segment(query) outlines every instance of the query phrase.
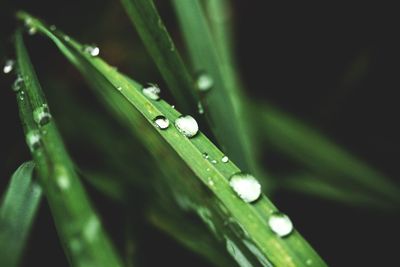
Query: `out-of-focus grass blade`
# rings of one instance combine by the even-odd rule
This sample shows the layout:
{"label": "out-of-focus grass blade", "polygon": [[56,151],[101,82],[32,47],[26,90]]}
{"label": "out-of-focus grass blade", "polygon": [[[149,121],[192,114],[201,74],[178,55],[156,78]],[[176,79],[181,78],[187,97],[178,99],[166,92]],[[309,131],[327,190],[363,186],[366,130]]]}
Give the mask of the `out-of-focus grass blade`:
{"label": "out-of-focus grass blade", "polygon": [[188,113],[195,113],[197,100],[194,90],[190,90],[194,85],[192,78],[186,68],[178,52],[175,47],[175,45],[165,27],[154,5],[153,1],[145,0],[121,0],[130,18],[134,24],[149,53],[153,59],[171,91],[178,102],[178,107]]}
{"label": "out-of-focus grass blade", "polygon": [[35,165],[33,162],[26,162],[19,167],[12,176],[10,183],[5,192],[4,197],[0,209],[0,266],[12,267],[17,266],[21,258],[22,253],[41,200],[42,192],[41,188],[38,183],[34,180],[33,174]]}
{"label": "out-of-focus grass blade", "polygon": [[333,179],[327,179],[320,177],[320,175],[309,173],[299,173],[285,178],[280,181],[280,186],[287,190],[306,194],[335,202],[338,202],[348,206],[352,206],[377,210],[385,210],[389,212],[398,211],[399,206],[376,196],[365,190],[361,189],[357,186],[346,184],[339,184]]}
{"label": "out-of-focus grass blade", "polygon": [[340,180],[348,184],[350,183],[363,189],[372,194],[379,196],[383,200],[391,201],[394,204],[399,204],[400,200],[400,188],[382,174],[367,165],[327,139],[312,129],[304,125],[295,119],[287,115],[268,105],[261,105],[253,110],[263,123],[258,123],[259,128],[260,138],[269,141],[268,144],[277,148],[282,153],[303,164],[315,173],[320,174],[320,178],[330,179],[334,182]]}
{"label": "out-of-focus grass blade", "polygon": [[[116,111],[132,123],[131,129],[136,131],[136,135],[140,138],[153,156],[156,163],[168,173],[166,183],[180,206],[189,210],[194,210],[199,215],[216,237],[241,266],[306,266],[311,263],[316,266],[326,266],[323,261],[295,229],[287,236],[283,238],[274,233],[269,226],[268,222],[277,210],[275,206],[263,195],[257,201],[251,204],[245,202],[237,196],[229,185],[229,178],[241,170],[231,161],[222,164],[221,160],[224,154],[217,148],[199,131],[194,138],[189,139],[180,133],[172,125],[164,130],[157,128],[153,121],[158,116],[165,116],[171,123],[182,115],[163,100],[152,101],[141,93],[142,86],[126,77],[97,57],[93,57],[71,38],[67,38],[58,31],[52,32],[44,24],[25,13],[19,13],[19,17],[25,20],[30,20],[31,25],[54,41],[71,62],[78,68],[90,83],[95,85],[94,90]],[[208,154],[208,158],[204,158],[204,153]]]}
{"label": "out-of-focus grass blade", "polygon": [[231,267],[236,265],[225,251],[217,249],[219,245],[216,240],[209,235],[206,228],[202,228],[187,223],[187,218],[178,215],[174,216],[169,212],[164,212],[159,209],[150,209],[147,214],[148,220],[155,226],[173,237],[184,246],[202,256],[217,266],[224,267]]}
{"label": "out-of-focus grass blade", "polygon": [[17,92],[17,100],[28,144],[34,158],[43,188],[50,206],[57,230],[66,254],[72,266],[122,266],[121,262],[104,230],[98,217],[92,206],[76,173],[73,164],[66,151],[53,119],[52,119],[43,93],[25,48],[21,31],[16,32],[16,47],[18,74],[21,79],[19,84],[20,88]]}

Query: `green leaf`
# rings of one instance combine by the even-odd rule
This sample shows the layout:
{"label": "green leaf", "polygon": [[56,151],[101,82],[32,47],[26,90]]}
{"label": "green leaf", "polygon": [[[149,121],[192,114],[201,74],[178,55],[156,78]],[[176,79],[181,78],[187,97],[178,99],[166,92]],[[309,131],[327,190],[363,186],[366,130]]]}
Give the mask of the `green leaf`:
{"label": "green leaf", "polygon": [[27,143],[31,151],[36,164],[40,179],[49,204],[62,245],[71,265],[76,266],[123,266],[101,224],[99,219],[90,202],[64,146],[53,119],[49,113],[48,106],[24,45],[21,31],[17,31],[16,36],[16,49],[18,74],[22,79],[20,84],[21,88],[17,93],[17,100],[24,129],[27,139]]}
{"label": "green leaf", "polygon": [[13,267],[18,265],[25,245],[42,197],[42,191],[40,186],[34,179],[33,175],[35,164],[32,162],[26,162],[19,167],[12,176],[10,183],[5,193],[0,209],[0,266],[4,266]]}
{"label": "green leaf", "polygon": [[[150,100],[141,93],[142,86],[126,77],[97,57],[93,57],[84,51],[83,47],[71,38],[67,38],[59,31],[52,32],[41,22],[24,13],[20,13],[19,17],[23,19],[30,19],[36,28],[55,42],[60,49],[67,57],[82,73],[98,95],[121,117],[130,122],[130,128],[142,141],[153,156],[155,165],[164,166],[171,166],[175,168],[161,168],[165,173],[167,179],[163,180],[168,186],[163,190],[170,190],[181,208],[195,211],[208,226],[222,246],[226,248],[241,266],[306,266],[311,262],[316,266],[326,266],[323,261],[301,236],[296,230],[284,238],[279,237],[269,228],[268,221],[277,209],[265,196],[261,196],[257,201],[251,204],[245,202],[235,194],[229,184],[229,178],[241,170],[231,161],[222,164],[221,160],[224,155],[204,134],[198,132],[194,138],[187,138],[171,125],[168,129],[162,130],[156,127],[153,121],[157,116],[165,116],[172,123],[182,115],[163,100],[156,101]],[[203,153],[207,153],[210,158],[204,158]],[[216,160],[215,164],[209,159]]]}

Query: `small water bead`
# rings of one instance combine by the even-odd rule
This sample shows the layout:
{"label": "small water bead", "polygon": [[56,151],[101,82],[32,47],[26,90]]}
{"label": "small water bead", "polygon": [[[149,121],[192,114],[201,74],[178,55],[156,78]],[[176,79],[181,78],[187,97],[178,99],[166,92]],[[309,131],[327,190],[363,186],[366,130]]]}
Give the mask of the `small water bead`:
{"label": "small water bead", "polygon": [[227,156],[223,156],[221,159],[221,162],[226,163],[230,160],[229,159]]}
{"label": "small water bead", "polygon": [[33,111],[33,116],[34,120],[39,126],[43,126],[50,122],[50,121],[52,117],[49,111],[48,105],[47,104],[43,104],[43,105],[37,108]]}
{"label": "small water bead", "polygon": [[64,35],[64,37],[63,37],[66,42],[69,42],[70,41],[70,37],[68,35]]}
{"label": "small water bead", "polygon": [[168,128],[170,123],[169,124],[169,120],[165,117],[163,116],[157,116],[154,120],[155,125],[160,129],[163,130]]}
{"label": "small water bead", "polygon": [[7,74],[11,72],[13,70],[15,63],[15,61],[13,60],[6,60],[6,61],[3,68],[3,73]]}
{"label": "small water bead", "polygon": [[310,264],[311,266],[313,262],[312,259],[307,259],[306,264],[310,266]]}
{"label": "small water bead", "polygon": [[51,25],[50,28],[51,31],[55,31],[57,29],[55,25]]}
{"label": "small water bead", "polygon": [[243,173],[237,173],[232,176],[229,181],[230,185],[232,188],[238,195],[241,199],[248,203],[254,202],[255,201],[260,197],[261,193],[261,186],[259,182],[255,179],[255,177],[249,174]]}
{"label": "small water bead", "polygon": [[30,130],[26,135],[26,142],[31,152],[33,152],[37,150],[40,146],[41,139],[40,132],[37,130]]}
{"label": "small water bead", "polygon": [[200,101],[198,103],[198,113],[200,114],[204,114],[204,109]]}
{"label": "small water bead", "polygon": [[178,130],[180,132],[185,136],[189,138],[194,137],[198,132],[199,128],[197,123],[195,119],[191,116],[189,115],[185,115],[187,116],[182,116],[176,119],[175,122],[175,126]]}
{"label": "small water bead", "polygon": [[12,88],[14,92],[18,92],[21,89],[23,81],[24,81],[22,77],[23,76],[18,75],[12,86]]}
{"label": "small water bead", "polygon": [[116,89],[119,91],[122,91],[122,87],[120,86],[119,85]]}
{"label": "small water bead", "polygon": [[208,159],[209,157],[210,156],[206,153],[204,153],[202,154],[203,158]]}
{"label": "small water bead", "polygon": [[270,215],[268,222],[269,226],[274,233],[281,237],[284,237],[290,234],[293,230],[293,225],[289,217],[283,213],[279,212],[275,212]]}
{"label": "small water bead", "polygon": [[210,163],[217,164],[217,160],[214,159],[210,161],[212,162]]}
{"label": "small water bead", "polygon": [[57,184],[60,189],[66,191],[64,190],[68,190],[70,186],[70,181],[68,177],[69,176],[67,176],[63,174],[64,175],[59,175],[56,179]]}
{"label": "small water bead", "polygon": [[175,109],[175,105],[171,105],[171,108]]}
{"label": "small water bead", "polygon": [[94,46],[85,46],[84,50],[85,52],[90,54],[93,57],[95,57],[99,55],[100,51],[99,47],[92,45]]}
{"label": "small water bead", "polygon": [[198,89],[198,90],[203,91],[207,91],[211,89],[214,84],[214,82],[211,76],[207,74],[203,73],[199,74],[196,80],[196,85]]}
{"label": "small water bead", "polygon": [[149,84],[149,86],[142,89],[142,93],[148,98],[152,100],[159,100],[160,98],[160,96],[159,95],[161,91],[159,87],[155,84]]}
{"label": "small water bead", "polygon": [[31,35],[35,35],[37,32],[37,28],[35,27],[29,27],[28,30],[28,34]]}

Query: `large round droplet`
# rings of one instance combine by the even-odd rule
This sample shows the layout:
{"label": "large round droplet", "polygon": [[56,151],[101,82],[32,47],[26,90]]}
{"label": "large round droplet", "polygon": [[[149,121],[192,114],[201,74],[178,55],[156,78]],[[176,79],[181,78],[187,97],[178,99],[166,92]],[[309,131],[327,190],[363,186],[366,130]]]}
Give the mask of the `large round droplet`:
{"label": "large round droplet", "polygon": [[6,61],[3,68],[3,73],[7,74],[11,72],[13,70],[15,63],[15,61],[13,60],[6,60]]}
{"label": "large round droplet", "polygon": [[205,73],[200,73],[197,78],[196,81],[196,85],[198,89],[198,90],[203,91],[207,91],[211,89],[214,83],[214,82],[211,76]]}
{"label": "large round droplet", "polygon": [[227,163],[229,160],[230,159],[226,156],[223,156],[221,159],[221,160],[223,163]]}
{"label": "large round droplet", "polygon": [[261,194],[261,186],[260,184],[255,177],[249,174],[243,173],[237,173],[232,176],[229,181],[230,185],[233,189],[238,195],[241,199],[248,203],[256,201],[260,196]]}
{"label": "large round droplet", "polygon": [[268,224],[272,231],[279,236],[282,237],[289,235],[293,230],[293,225],[289,217],[283,213],[279,212],[275,212],[270,215],[269,221],[268,219]]}
{"label": "large round droplet", "polygon": [[51,118],[51,115],[48,108],[47,104],[43,104],[43,105],[37,108],[33,111],[33,117],[36,123],[40,126],[42,126],[50,122]]}
{"label": "large round droplet", "polygon": [[157,116],[154,120],[155,125],[160,129],[163,130],[168,128],[170,123],[169,124],[169,120],[164,116]]}
{"label": "large round droplet", "polygon": [[161,90],[160,89],[157,85],[153,84],[149,84],[149,86],[142,89],[142,93],[148,98],[152,100],[159,100],[160,98],[159,93],[160,95]]}
{"label": "large round droplet", "polygon": [[40,146],[41,136],[40,137],[40,132],[37,130],[30,130],[26,135],[26,142],[31,152],[33,152],[37,150]]}
{"label": "large round droplet", "polygon": [[175,122],[175,126],[178,130],[180,132],[187,137],[190,138],[196,135],[199,129],[196,121],[192,116],[188,115],[184,116],[182,116],[176,119]]}

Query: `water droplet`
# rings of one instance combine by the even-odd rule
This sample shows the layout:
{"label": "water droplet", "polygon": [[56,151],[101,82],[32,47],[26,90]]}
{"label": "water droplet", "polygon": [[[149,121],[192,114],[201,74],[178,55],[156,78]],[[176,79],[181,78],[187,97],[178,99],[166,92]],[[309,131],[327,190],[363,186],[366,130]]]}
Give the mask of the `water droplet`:
{"label": "water droplet", "polygon": [[50,28],[51,31],[55,31],[57,29],[55,25],[51,25]]}
{"label": "water droplet", "polygon": [[214,182],[211,177],[208,177],[208,183],[210,186],[214,186]]}
{"label": "water droplet", "polygon": [[175,105],[171,105],[171,108],[175,109]]}
{"label": "water droplet", "polygon": [[118,91],[122,91],[122,87],[120,86],[118,86],[117,89]]}
{"label": "water droplet", "polygon": [[13,69],[15,64],[15,61],[13,60],[6,60],[6,61],[3,68],[3,72],[6,74],[10,73]]}
{"label": "water droplet", "polygon": [[68,35],[64,35],[64,37],[63,37],[66,42],[69,42],[70,41],[70,37]]}
{"label": "water droplet", "polygon": [[214,159],[210,161],[212,162],[210,163],[217,164],[217,160]]}
{"label": "water droplet", "polygon": [[209,157],[210,156],[206,153],[204,153],[202,154],[203,158],[208,159]]}
{"label": "water droplet", "polygon": [[40,132],[37,130],[30,130],[26,135],[26,142],[31,152],[33,152],[37,150],[40,146],[41,137],[40,136]]}
{"label": "water droplet", "polygon": [[149,86],[145,88],[142,89],[142,93],[148,98],[152,100],[159,100],[160,98],[159,94],[160,94],[161,91],[159,87],[155,84],[149,84]]}
{"label": "water droplet", "polygon": [[97,236],[97,234],[100,228],[100,223],[96,216],[94,215],[92,215],[89,219],[85,227],[84,226],[84,231],[83,233],[85,237],[85,239],[89,241],[90,242],[94,240]]}
{"label": "water droplet", "polygon": [[289,235],[293,230],[293,225],[289,217],[283,213],[279,212],[275,212],[270,215],[269,221],[268,219],[268,224],[272,231],[279,236],[282,237]]}
{"label": "water droplet", "polygon": [[198,106],[198,113],[200,114],[204,114],[204,110],[203,106],[199,100],[198,104],[197,108]]}
{"label": "water droplet", "polygon": [[248,203],[256,201],[260,196],[261,194],[261,186],[259,182],[252,175],[244,173],[237,173],[232,176],[229,181],[230,185],[233,189],[238,195],[241,199]]}
{"label": "water droplet", "polygon": [[93,57],[95,57],[99,55],[100,51],[99,47],[98,47],[94,45],[90,46],[89,45],[84,47],[84,52],[88,53]]}
{"label": "water droplet", "polygon": [[207,91],[211,89],[214,84],[214,82],[211,76],[207,74],[203,73],[199,74],[196,80],[196,85],[198,89],[198,90],[203,91]]}
{"label": "water droplet", "polygon": [[35,35],[37,32],[37,28],[32,26],[28,28],[28,34],[31,35]]}
{"label": "water droplet", "polygon": [[43,126],[48,123],[50,122],[52,116],[51,115],[47,104],[42,104],[42,106],[36,108],[33,112],[33,117],[35,121],[39,126]]}
{"label": "water droplet", "polygon": [[64,190],[65,190],[69,189],[70,185],[70,181],[67,175],[63,174],[62,174],[58,176],[57,175],[56,181],[59,188],[59,189]]}
{"label": "water droplet", "polygon": [[312,259],[307,259],[306,264],[308,265],[312,265],[313,262]]}
{"label": "water droplet", "polygon": [[169,126],[169,121],[166,117],[162,116],[157,116],[154,120],[155,125],[160,129],[162,129],[163,130],[168,128]]}
{"label": "water droplet", "polygon": [[182,116],[176,119],[175,122],[175,126],[178,130],[180,132],[187,137],[190,138],[196,135],[199,129],[196,121],[192,116],[188,115],[184,116]]}
{"label": "water droplet", "polygon": [[221,162],[226,163],[230,160],[229,159],[227,156],[223,156],[221,159]]}
{"label": "water droplet", "polygon": [[24,80],[23,80],[22,76],[18,75],[12,86],[12,88],[14,92],[18,92],[21,88],[21,86]]}
{"label": "water droplet", "polygon": [[27,17],[29,18],[26,18],[24,22],[25,24],[25,26],[30,26],[32,23],[33,22],[31,18]]}

